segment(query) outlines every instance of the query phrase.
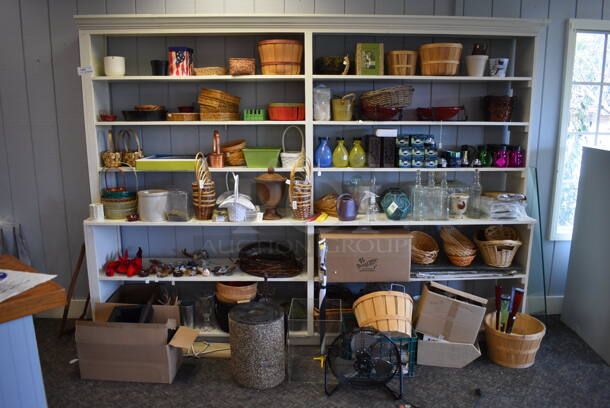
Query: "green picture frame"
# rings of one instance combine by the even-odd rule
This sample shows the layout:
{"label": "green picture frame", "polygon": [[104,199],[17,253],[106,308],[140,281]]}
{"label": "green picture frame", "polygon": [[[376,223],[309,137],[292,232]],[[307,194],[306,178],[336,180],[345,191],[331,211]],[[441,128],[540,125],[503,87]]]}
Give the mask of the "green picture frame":
{"label": "green picture frame", "polygon": [[384,75],[384,43],[357,43],[356,50],[356,75]]}

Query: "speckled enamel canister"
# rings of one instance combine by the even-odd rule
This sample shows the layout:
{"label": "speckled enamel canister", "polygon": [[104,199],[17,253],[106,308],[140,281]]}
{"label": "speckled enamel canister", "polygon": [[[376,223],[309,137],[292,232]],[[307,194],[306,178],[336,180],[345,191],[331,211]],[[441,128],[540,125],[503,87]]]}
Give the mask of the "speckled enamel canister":
{"label": "speckled enamel canister", "polygon": [[284,315],[282,309],[278,306],[266,303],[256,302],[251,302],[234,307],[229,314],[229,320],[231,355],[231,370],[233,378],[240,386],[257,389],[265,389],[275,387],[284,381],[285,375]]}

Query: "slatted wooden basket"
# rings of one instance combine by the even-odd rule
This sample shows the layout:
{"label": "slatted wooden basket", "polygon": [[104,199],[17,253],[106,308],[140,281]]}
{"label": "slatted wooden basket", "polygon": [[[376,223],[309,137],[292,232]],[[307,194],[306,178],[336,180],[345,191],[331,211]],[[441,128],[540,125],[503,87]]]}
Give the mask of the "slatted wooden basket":
{"label": "slatted wooden basket", "polygon": [[303,43],[297,40],[279,39],[273,39],[258,42],[258,49],[261,61],[261,70],[263,75],[300,75],[303,52]]}
{"label": "slatted wooden basket", "polygon": [[461,43],[433,43],[422,45],[419,49],[419,53],[421,64],[421,71],[422,75],[437,76],[451,76],[456,75],[459,67],[461,54],[463,46]]}
{"label": "slatted wooden basket", "polygon": [[411,297],[407,294],[396,291],[378,291],[363,296],[357,299],[353,305],[354,311],[359,327],[372,327],[380,331],[401,333],[411,336],[412,326],[412,317],[413,301]]}
{"label": "slatted wooden basket", "polygon": [[417,63],[417,58],[418,54],[417,51],[399,50],[387,52],[385,56],[388,75],[399,75],[403,76],[408,75],[415,75]]}

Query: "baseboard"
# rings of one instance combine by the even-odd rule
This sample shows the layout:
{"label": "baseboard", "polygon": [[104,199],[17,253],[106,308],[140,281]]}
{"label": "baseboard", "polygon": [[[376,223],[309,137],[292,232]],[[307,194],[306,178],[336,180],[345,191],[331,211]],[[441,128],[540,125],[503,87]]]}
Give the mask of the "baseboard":
{"label": "baseboard", "polygon": [[[537,314],[544,313],[544,296],[527,296],[527,303],[526,308],[528,314]],[[547,310],[548,314],[561,314],[562,307],[563,301],[564,296],[547,296]]]}
{"label": "baseboard", "polygon": [[[85,308],[86,299],[72,299],[68,316],[68,318],[78,318],[82,313],[84,306]],[[64,310],[64,307],[61,307],[53,309],[47,311],[36,314],[35,317],[40,318],[62,318]]]}

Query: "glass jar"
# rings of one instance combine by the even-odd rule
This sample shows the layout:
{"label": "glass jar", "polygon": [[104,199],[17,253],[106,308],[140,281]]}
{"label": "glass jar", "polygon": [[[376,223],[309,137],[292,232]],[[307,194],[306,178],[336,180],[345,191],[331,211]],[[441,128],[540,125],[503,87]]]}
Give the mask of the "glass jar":
{"label": "glass jar", "polygon": [[189,196],[187,192],[183,191],[176,190],[172,190],[168,192],[167,204],[165,216],[168,221],[187,221],[190,219],[189,208]]}
{"label": "glass jar", "polygon": [[479,145],[478,158],[479,158],[481,167],[491,167],[493,163],[493,156],[486,145],[481,145],[480,147]]}
{"label": "glass jar", "polygon": [[509,167],[518,168],[525,167],[525,151],[518,145],[512,146],[509,152]]}
{"label": "glass jar", "polygon": [[509,164],[509,156],[508,151],[506,145],[498,145],[493,155],[493,167],[506,168]]}

